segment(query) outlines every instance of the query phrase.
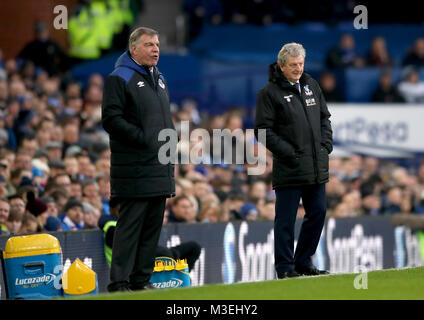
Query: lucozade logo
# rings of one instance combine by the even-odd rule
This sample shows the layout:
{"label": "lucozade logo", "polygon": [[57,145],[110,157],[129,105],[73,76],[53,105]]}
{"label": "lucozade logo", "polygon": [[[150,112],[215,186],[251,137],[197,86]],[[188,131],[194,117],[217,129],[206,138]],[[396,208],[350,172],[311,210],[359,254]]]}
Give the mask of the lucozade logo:
{"label": "lucozade logo", "polygon": [[15,280],[15,284],[16,286],[20,285],[25,286],[29,285],[33,286],[37,286],[41,284],[47,285],[56,279],[56,275],[55,275],[51,273],[47,273],[47,274],[38,277],[20,278],[16,278]]}

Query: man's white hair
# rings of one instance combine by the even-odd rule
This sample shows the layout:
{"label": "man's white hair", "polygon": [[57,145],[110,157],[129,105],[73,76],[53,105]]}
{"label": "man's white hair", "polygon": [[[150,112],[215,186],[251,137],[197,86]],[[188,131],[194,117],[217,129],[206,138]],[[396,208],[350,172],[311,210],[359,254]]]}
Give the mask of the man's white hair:
{"label": "man's white hair", "polygon": [[150,28],[144,27],[138,27],[130,34],[129,41],[129,45],[128,43],[130,53],[132,53],[131,48],[132,45],[137,46],[140,39],[143,34],[147,34],[152,36],[155,35],[159,35],[158,31],[155,30]]}
{"label": "man's white hair", "polygon": [[288,56],[295,57],[302,56],[304,59],[306,56],[306,52],[303,46],[300,44],[293,42],[292,43],[288,43],[284,45],[281,49],[278,54],[278,64],[283,66],[286,64],[287,58]]}

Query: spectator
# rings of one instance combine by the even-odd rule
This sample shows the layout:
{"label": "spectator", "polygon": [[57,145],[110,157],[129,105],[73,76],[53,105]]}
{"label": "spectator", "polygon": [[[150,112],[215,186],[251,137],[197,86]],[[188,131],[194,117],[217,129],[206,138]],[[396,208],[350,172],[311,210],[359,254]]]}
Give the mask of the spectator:
{"label": "spectator", "polygon": [[53,140],[52,136],[54,125],[54,121],[48,118],[42,118],[39,123],[38,127],[36,131],[36,137],[39,147],[44,149],[48,143],[49,143]]}
{"label": "spectator", "polygon": [[82,201],[83,199],[83,194],[81,182],[79,179],[71,179],[70,191],[69,196],[72,197],[73,197],[79,201]]}
{"label": "spectator", "polygon": [[58,187],[53,189],[49,192],[47,193],[46,191],[46,195],[52,197],[56,204],[58,213],[59,212],[63,212],[69,197],[66,192],[67,191],[62,188]]}
{"label": "spectator", "polygon": [[40,199],[47,205],[47,211],[49,218],[50,216],[54,217],[58,217],[59,213],[57,205],[53,197],[47,196]]}
{"label": "spectator", "polygon": [[404,73],[405,73],[404,79],[398,84],[398,89],[400,93],[403,97],[408,103],[424,103],[424,82],[420,81],[419,74],[415,69],[411,68],[407,68]]}
{"label": "spectator", "polygon": [[338,218],[351,217],[351,212],[347,203],[343,202],[342,202],[338,204],[337,204],[333,212],[332,216]]}
{"label": "spectator", "polygon": [[100,210],[90,204],[86,202],[83,202],[83,213],[84,213],[83,217],[84,225],[84,229],[98,229],[98,223],[101,215]]}
{"label": "spectator", "polygon": [[83,203],[73,198],[70,198],[67,202],[64,208],[64,212],[59,216],[62,222],[62,228],[64,231],[73,230],[71,231],[79,230],[83,229],[84,225],[83,214],[84,216],[83,209]]}
{"label": "spectator", "polygon": [[245,1],[235,1],[237,10],[234,16],[234,22],[255,24],[258,25],[267,25],[273,23],[273,13],[271,4],[276,1],[252,0],[247,0]]}
{"label": "spectator", "polygon": [[43,231],[45,224],[46,226],[48,215],[48,208],[46,204],[41,200],[36,198],[34,192],[28,192],[26,196],[27,196],[26,211],[33,215],[37,220],[39,226],[38,231]]}
{"label": "spectator", "polygon": [[379,171],[380,169],[380,164],[379,160],[375,157],[370,156],[366,156],[363,160],[362,170],[361,175],[361,180],[365,180],[369,178],[374,175],[380,175]]}
{"label": "spectator", "polygon": [[327,198],[327,208],[331,211],[333,211],[336,207],[342,200],[343,195],[346,193],[346,187],[342,182],[338,176],[334,174],[330,174],[329,181],[326,186]]}
{"label": "spectator", "polygon": [[58,159],[53,159],[48,162],[48,165],[50,169],[50,177],[53,178],[57,176],[57,175],[66,174],[66,166],[64,162],[62,160]]}
{"label": "spectator", "polygon": [[25,152],[26,152],[29,154],[31,158],[34,157],[35,152],[38,148],[38,142],[37,142],[35,133],[31,132],[23,136],[21,141],[19,150]]}
{"label": "spectator", "polygon": [[67,193],[67,194],[71,196],[72,192],[71,183],[71,179],[68,174],[61,173],[53,177],[53,183],[63,188]]}
{"label": "spectator", "polygon": [[391,73],[387,71],[383,71],[380,76],[379,83],[377,87],[372,94],[371,102],[382,103],[403,103],[406,101],[400,93],[399,93],[397,88],[393,85]]}
{"label": "spectator", "polygon": [[67,156],[63,159],[66,169],[66,173],[74,180],[78,180],[79,170],[78,161],[76,157],[72,156]]}
{"label": "spectator", "polygon": [[96,162],[96,171],[100,173],[105,177],[109,175],[110,169],[110,159],[108,158],[99,158]]}
{"label": "spectator", "polygon": [[0,175],[0,198],[3,198],[8,196],[7,183],[7,182],[4,177]]}
{"label": "spectator", "polygon": [[0,234],[6,234],[8,233],[8,229],[6,225],[7,220],[9,216],[10,208],[9,202],[4,198],[0,198]]}
{"label": "spectator", "polygon": [[24,214],[26,209],[26,204],[22,197],[19,196],[15,194],[13,195],[8,197],[9,202],[10,206],[10,209],[13,209],[17,211],[22,214]]}
{"label": "spectator", "polygon": [[405,66],[411,66],[415,68],[419,68],[424,67],[424,38],[419,38],[415,40],[413,48],[407,53],[403,60],[402,65]]}
{"label": "spectator", "polygon": [[31,234],[41,232],[41,227],[36,217],[32,214],[28,212],[26,212],[23,216],[22,224],[20,229],[19,232],[20,235]]}
{"label": "spectator", "polygon": [[188,18],[188,41],[191,42],[201,33],[203,28],[205,24],[217,24],[221,23],[222,19],[223,11],[222,4],[220,0],[185,0],[183,3],[183,11],[187,14]]}
{"label": "spectator", "polygon": [[382,213],[382,206],[381,199],[378,195],[374,194],[363,194],[362,206],[362,210],[364,214],[369,216],[372,215],[378,215]]}
{"label": "spectator", "polygon": [[96,178],[96,182],[99,188],[99,194],[101,199],[102,207],[102,213],[107,214],[105,215],[110,215],[109,201],[110,197],[110,179],[109,175],[101,174]]}
{"label": "spectator", "polygon": [[252,221],[258,219],[258,210],[254,204],[250,202],[245,202],[240,209],[240,214],[244,220]]}
{"label": "spectator", "polygon": [[75,123],[71,122],[65,124],[63,131],[64,135],[63,140],[62,152],[61,157],[62,159],[65,155],[67,150],[72,146],[80,146],[80,138],[79,125]]}
{"label": "spectator", "polygon": [[177,197],[173,200],[170,213],[168,219],[168,223],[177,222],[196,222],[196,213],[193,204],[187,196],[183,195]]}
{"label": "spectator", "polygon": [[257,205],[258,211],[259,213],[258,220],[265,220],[274,221],[275,217],[275,201],[271,201],[267,200],[263,205]]}
{"label": "spectator", "polygon": [[49,215],[46,220],[44,227],[46,231],[62,231],[63,228],[60,220],[58,217]]}
{"label": "spectator", "polygon": [[63,143],[60,141],[50,141],[45,145],[45,149],[47,150],[49,160],[51,161],[56,160],[60,160],[62,159],[62,155]]}
{"label": "spectator", "polygon": [[331,49],[327,52],[326,59],[326,64],[327,68],[332,69],[352,67],[360,67],[364,66],[364,62],[355,51],[355,40],[351,34],[344,34],[340,39],[339,44],[335,47]]}
{"label": "spectator", "polygon": [[221,209],[219,205],[220,204],[212,203],[202,208],[199,215],[199,221],[201,222],[214,223],[221,221]]}
{"label": "spectator", "polygon": [[245,217],[241,214],[241,209],[243,205],[246,200],[246,196],[241,192],[233,191],[228,194],[228,198],[224,201],[224,212],[225,212],[227,216],[225,220],[241,220]]}
{"label": "spectator", "polygon": [[261,180],[259,180],[252,183],[249,188],[248,197],[251,202],[257,202],[261,200],[265,201],[266,200],[267,192],[267,186],[265,182]]}
{"label": "spectator", "polygon": [[9,161],[6,159],[0,159],[0,177],[3,177],[6,183],[6,188],[8,196],[9,195],[16,193],[16,190],[12,183],[11,184],[10,177],[11,177]]}
{"label": "spectator", "polygon": [[43,22],[37,21],[34,26],[35,40],[27,44],[22,50],[18,56],[22,59],[32,61],[37,67],[41,67],[49,73],[49,75],[55,75],[60,74],[65,71],[68,66],[67,63],[67,57],[66,55],[57,43],[50,39],[47,25]]}
{"label": "spectator", "polygon": [[402,201],[402,190],[398,187],[391,187],[387,192],[387,198],[384,204],[383,205],[383,213],[386,214],[394,214],[401,213],[403,212],[401,207]]}
{"label": "spectator", "polygon": [[[342,202],[346,204],[347,206],[347,216],[352,217],[357,217],[361,215],[362,215],[362,202],[361,195],[359,191],[354,190],[345,194],[342,198]],[[337,211],[337,206],[335,210]]]}
{"label": "spectator", "polygon": [[366,56],[365,60],[367,66],[374,67],[394,67],[394,62],[392,58],[387,51],[386,42],[384,38],[380,36],[376,36],[372,41],[371,46]]}
{"label": "spectator", "polygon": [[6,222],[7,229],[9,234],[14,235],[18,234],[20,229],[21,229],[24,213],[20,211],[15,207],[11,207],[10,210],[8,218]]}
{"label": "spectator", "polygon": [[87,202],[96,208],[101,211],[103,210],[103,204],[99,191],[99,187],[97,183],[94,179],[84,179],[82,183],[83,201]]}
{"label": "spectator", "polygon": [[420,214],[424,213],[424,163],[423,163],[419,166],[418,171],[417,184],[414,188],[414,197],[415,201],[414,202],[414,206],[415,212]]}
{"label": "spectator", "polygon": [[329,72],[323,72],[320,77],[319,82],[321,88],[325,98],[326,102],[344,102],[344,100],[336,86],[336,79],[333,73]]}

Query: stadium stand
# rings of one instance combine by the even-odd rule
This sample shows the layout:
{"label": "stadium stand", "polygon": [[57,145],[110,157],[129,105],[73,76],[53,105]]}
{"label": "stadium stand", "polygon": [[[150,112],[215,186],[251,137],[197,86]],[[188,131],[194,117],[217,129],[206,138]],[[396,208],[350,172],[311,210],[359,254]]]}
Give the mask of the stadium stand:
{"label": "stadium stand", "polygon": [[[302,43],[307,51],[306,70],[316,77],[330,72],[343,100],[348,103],[369,103],[383,71],[390,72],[394,86],[403,78],[403,67],[410,49],[423,34],[423,26],[413,24],[376,24],[366,30],[355,30],[350,22],[343,21],[346,10],[340,11],[341,17],[330,24],[317,21],[306,21],[302,23],[286,23],[276,16],[269,22],[234,23],[236,10],[229,14],[224,7],[220,19],[208,15],[208,21],[187,45],[188,53],[162,52],[159,67],[165,72],[170,90],[175,123],[186,120],[192,129],[236,128],[245,129],[252,127],[257,91],[267,82],[267,65],[276,59],[275,54],[283,43],[294,41]],[[100,58],[80,63],[62,73],[49,74],[40,66],[28,64],[27,55],[0,61],[0,143],[0,182],[3,197],[14,198],[17,194],[25,203],[27,191],[34,191],[37,200],[46,204],[54,202],[57,208],[49,211],[51,215],[61,217],[70,197],[91,206],[88,225],[93,227],[100,214],[109,214],[108,201],[108,164],[109,154],[107,135],[100,125],[100,110],[103,80],[111,71],[120,51],[111,44]],[[342,158],[335,156],[332,160],[333,171],[329,189],[337,190],[329,198],[329,215],[342,216],[382,215],[397,212],[421,213],[424,187],[424,165],[418,160],[402,169],[401,162],[393,163],[374,157],[356,156]],[[177,175],[177,195],[187,195],[195,211],[195,221],[228,221],[232,219],[273,219],[274,196],[270,182],[270,154],[266,153],[268,163],[264,175],[253,177],[246,174],[246,166],[221,164],[179,165]],[[393,62],[389,71],[378,66],[348,67],[329,70],[326,61],[327,54],[344,34],[352,34],[357,54],[365,59],[373,40],[378,37],[386,42],[387,51]],[[257,151],[258,146],[255,140],[245,136],[248,153]],[[2,232],[7,233],[8,214],[2,214]],[[83,2],[73,11],[73,18],[84,10]],[[65,174],[71,179],[58,184],[56,177]],[[287,17],[297,13],[289,8],[282,14]],[[172,216],[172,198],[166,211]],[[17,214],[11,214],[11,223],[16,221]],[[422,80],[424,70],[420,68],[419,76]],[[43,220],[41,227],[46,228],[47,221]],[[60,229],[61,224],[50,222]],[[369,173],[371,163],[374,171]]]}

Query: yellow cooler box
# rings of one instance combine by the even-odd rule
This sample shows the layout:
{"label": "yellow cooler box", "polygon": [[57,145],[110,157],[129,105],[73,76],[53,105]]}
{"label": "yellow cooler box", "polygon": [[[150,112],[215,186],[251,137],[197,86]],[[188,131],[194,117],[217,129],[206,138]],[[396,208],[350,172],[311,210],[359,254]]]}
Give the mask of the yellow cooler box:
{"label": "yellow cooler box", "polygon": [[8,299],[43,299],[61,296],[61,287],[60,280],[62,261],[62,254],[60,244],[57,238],[49,234],[34,234],[36,235],[18,236],[9,238],[3,252],[5,280],[7,286],[6,290]]}

